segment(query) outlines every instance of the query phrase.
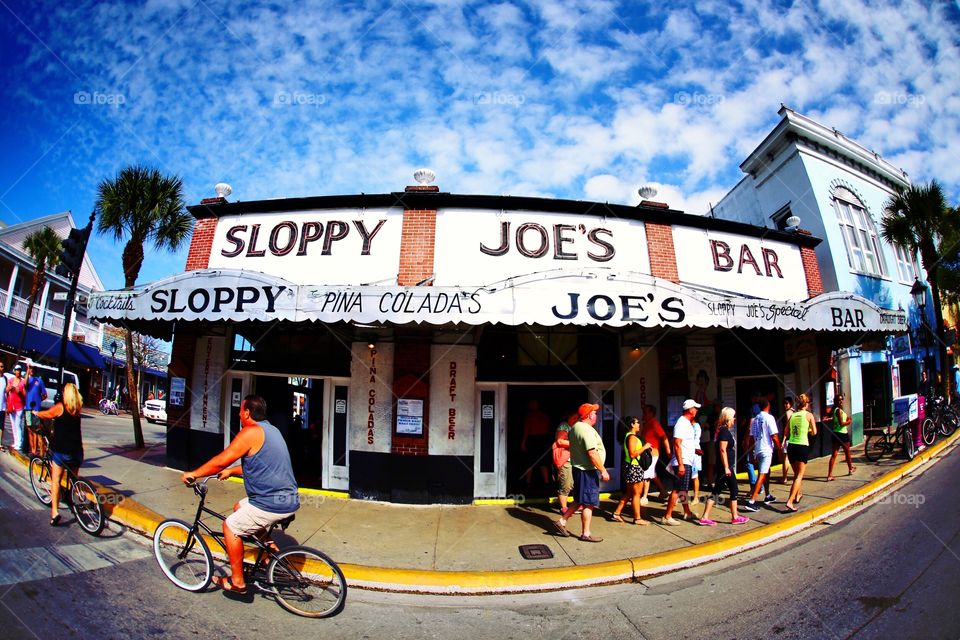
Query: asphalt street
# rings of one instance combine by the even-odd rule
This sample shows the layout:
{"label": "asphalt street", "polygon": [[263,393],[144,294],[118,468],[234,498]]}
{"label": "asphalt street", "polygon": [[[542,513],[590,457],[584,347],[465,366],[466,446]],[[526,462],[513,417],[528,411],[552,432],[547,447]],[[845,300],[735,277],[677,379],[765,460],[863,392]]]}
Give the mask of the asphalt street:
{"label": "asphalt street", "polygon": [[46,513],[31,492],[22,468],[4,461],[0,467],[0,632],[4,638],[264,638],[518,638],[926,638],[960,639],[960,619],[954,614],[960,585],[960,515],[953,492],[960,462],[955,454],[928,468],[924,474],[847,518],[818,526],[800,536],[706,566],[667,575],[637,584],[518,596],[458,597],[399,595],[351,589],[345,611],[330,620],[307,620],[288,614],[266,596],[234,597],[217,590],[195,595],[177,589],[160,574],[146,539],[113,527],[97,539],[82,533],[64,509],[64,527],[49,528]]}

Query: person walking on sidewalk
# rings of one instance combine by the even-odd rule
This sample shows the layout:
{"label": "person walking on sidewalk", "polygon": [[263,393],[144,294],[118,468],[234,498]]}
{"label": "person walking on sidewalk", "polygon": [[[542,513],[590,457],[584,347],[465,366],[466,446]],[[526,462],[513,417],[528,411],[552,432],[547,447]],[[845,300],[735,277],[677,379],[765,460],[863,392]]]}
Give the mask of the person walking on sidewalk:
{"label": "person walking on sidewalk", "polygon": [[7,414],[10,419],[11,428],[13,433],[13,450],[23,453],[24,445],[23,422],[23,412],[25,404],[25,385],[22,376],[24,367],[19,363],[14,366],[14,377],[9,379],[6,386],[7,400]]}
{"label": "person walking on sidewalk", "polygon": [[601,542],[602,538],[593,536],[591,532],[592,511],[599,506],[600,481],[609,481],[610,477],[605,467],[605,449],[601,438],[595,427],[599,405],[586,403],[579,407],[578,414],[579,419],[570,431],[570,447],[574,481],[574,499],[554,524],[555,529],[563,536],[571,536],[566,527],[569,518],[582,506],[581,518],[582,528],[580,540],[587,542]]}
{"label": "person walking on sidewalk", "polygon": [[789,422],[794,412],[794,405],[793,398],[788,396],[784,400],[784,414],[781,420],[782,424],[782,430],[780,440],[782,447],[781,455],[782,473],[782,478],[781,483],[786,484],[790,462],[789,464],[788,453]]}
{"label": "person walking on sidewalk", "polygon": [[660,453],[661,447],[667,460],[672,455],[669,440],[663,428],[656,417],[656,409],[653,405],[647,404],[643,406],[642,418],[641,439],[650,446],[653,459],[651,466],[644,473],[644,482],[642,487],[640,504],[644,507],[648,502],[648,496],[651,482],[655,482],[659,490],[659,500],[663,500],[667,494],[662,482],[657,474],[658,464],[663,464],[660,460]]}
{"label": "person walking on sidewalk", "polygon": [[728,407],[724,407],[721,412],[717,427],[716,444],[719,462],[716,473],[712,494],[707,500],[702,517],[697,522],[702,526],[716,526],[717,522],[709,518],[713,505],[719,501],[721,489],[725,488],[729,491],[730,501],[731,525],[741,525],[747,523],[749,518],[738,515],[737,507],[738,497],[738,487],[736,475],[736,437],[732,430],[735,426],[735,409]]}
{"label": "person walking on sidewalk", "polygon": [[673,457],[671,461],[671,468],[676,478],[661,523],[672,527],[680,523],[672,517],[673,510],[679,500],[682,505],[685,519],[694,520],[695,517],[691,510],[688,498],[688,493],[692,483],[692,461],[698,444],[695,440],[693,422],[701,405],[692,399],[687,399],[682,406],[682,414],[675,424],[673,434]]}
{"label": "person walking on sidewalk", "polygon": [[3,444],[3,434],[5,430],[7,405],[6,391],[7,389],[8,375],[5,371],[5,364],[0,360],[0,452],[6,451],[6,448]]}
{"label": "person walking on sidewalk", "polygon": [[759,401],[761,412],[752,420],[749,439],[757,465],[758,477],[748,501],[740,508],[746,512],[757,512],[758,508],[755,503],[762,486],[765,491],[765,503],[772,503],[776,501],[769,488],[769,478],[774,452],[779,449],[779,439],[776,421],[769,412],[770,401],[763,396]]}
{"label": "person walking on sidewalk", "polygon": [[578,418],[577,410],[570,410],[566,419],[559,424],[555,433],[555,439],[552,450],[554,465],[556,469],[558,489],[558,503],[561,515],[568,505],[568,498],[573,487],[573,475],[570,452],[569,433]]}
{"label": "person walking on sidewalk", "polygon": [[810,400],[807,394],[800,394],[797,399],[797,410],[792,416],[789,423],[789,443],[790,459],[795,475],[786,505],[787,510],[794,512],[799,511],[795,505],[802,499],[802,483],[805,469],[809,455],[809,436],[816,436],[817,430],[813,414],[809,411]]}
{"label": "person walking on sidewalk", "polygon": [[832,445],[832,454],[829,461],[827,481],[832,481],[836,479],[832,473],[838,456],[839,450],[843,449],[850,476],[857,470],[852,461],[849,427],[852,421],[850,416],[842,408],[844,398],[843,394],[838,394],[835,398],[831,417]]}
{"label": "person walking on sidewalk", "polygon": [[32,410],[30,414],[32,419],[41,420],[53,420],[53,433],[50,441],[51,461],[51,474],[50,481],[51,507],[50,526],[55,526],[60,522],[59,507],[59,497],[64,469],[69,467],[76,475],[84,457],[81,427],[81,411],[83,404],[83,399],[74,383],[68,381],[63,388],[62,399],[45,411]]}
{"label": "person walking on sidewalk", "polygon": [[[287,446],[278,429],[266,420],[266,403],[260,396],[249,395],[241,402],[240,411],[241,430],[225,450],[194,470],[184,472],[181,477],[184,484],[190,485],[199,477],[216,474],[221,481],[233,476],[243,476],[247,497],[234,505],[234,512],[223,522],[224,542],[233,575],[227,577],[215,576],[213,581],[225,591],[246,592],[246,585],[243,572],[243,543],[241,536],[262,536],[268,527],[292,515],[300,506],[298,491]],[[268,546],[275,547],[273,541],[265,541]],[[238,459],[241,465],[232,466]]]}
{"label": "person walking on sidewalk", "polygon": [[26,367],[25,389],[26,387],[25,403],[27,411],[24,415],[25,428],[30,455],[43,455],[41,436],[37,430],[40,424],[33,412],[42,410],[42,403],[47,397],[47,392],[41,377],[34,374],[34,365],[28,360]]}
{"label": "person walking on sidewalk", "polygon": [[649,525],[642,517],[642,509],[640,501],[640,490],[643,483],[644,470],[639,461],[643,452],[652,449],[650,444],[642,442],[639,436],[640,426],[640,419],[629,415],[625,420],[628,426],[628,430],[623,440],[624,470],[626,489],[611,517],[613,521],[623,523],[621,513],[627,502],[631,503],[635,525]]}

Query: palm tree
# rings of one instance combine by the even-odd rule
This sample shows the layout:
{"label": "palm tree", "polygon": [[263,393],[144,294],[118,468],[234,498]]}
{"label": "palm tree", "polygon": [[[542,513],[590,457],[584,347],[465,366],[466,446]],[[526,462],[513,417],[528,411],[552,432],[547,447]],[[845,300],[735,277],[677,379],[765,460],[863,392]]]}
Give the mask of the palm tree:
{"label": "palm tree", "polygon": [[62,248],[61,239],[51,227],[46,226],[26,236],[23,244],[23,248],[36,265],[27,308],[20,339],[16,353],[16,361],[19,361],[23,348],[27,329],[38,294],[43,288],[46,281],[46,272],[48,268],[55,268],[59,262]]}
{"label": "palm tree", "polygon": [[[947,366],[946,346],[942,339],[943,333],[943,316],[938,275],[941,259],[938,243],[940,239],[951,232],[951,228],[956,226],[956,218],[950,214],[941,186],[935,179],[926,184],[912,185],[905,189],[901,189],[885,203],[881,224],[883,237],[888,242],[899,246],[912,254],[920,253],[921,260],[930,288],[935,319],[936,339],[941,367]],[[941,381],[944,397],[949,397],[949,375],[943,375]]]}
{"label": "palm tree", "polygon": [[[113,180],[104,180],[98,186],[97,208],[100,212],[97,228],[99,234],[111,234],[117,242],[127,238],[122,254],[122,264],[125,287],[130,288],[135,285],[144,260],[144,244],[150,242],[156,250],[176,251],[188,241],[192,228],[192,218],[184,209],[183,183],[179,177],[162,175],[159,171],[138,165],[123,168]],[[138,394],[134,379],[134,351],[131,331],[127,331],[125,338],[127,369],[127,384],[133,416],[135,446],[140,449],[144,446]]]}

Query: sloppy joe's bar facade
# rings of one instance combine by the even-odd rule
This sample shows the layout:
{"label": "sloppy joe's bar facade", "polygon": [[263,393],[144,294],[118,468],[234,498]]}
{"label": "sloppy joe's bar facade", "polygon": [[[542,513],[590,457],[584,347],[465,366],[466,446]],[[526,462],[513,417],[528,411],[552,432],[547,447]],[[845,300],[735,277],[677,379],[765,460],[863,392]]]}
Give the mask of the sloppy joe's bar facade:
{"label": "sloppy joe's bar facade", "polygon": [[870,336],[906,330],[906,316],[845,292],[822,293],[813,237],[683,214],[652,202],[633,207],[567,200],[447,194],[427,185],[400,193],[227,203],[223,200],[190,208],[197,222],[185,272],[131,291],[113,291],[91,296],[90,311],[95,317],[158,335],[175,335],[170,375],[168,454],[170,466],[188,468],[224,447],[238,428],[237,408],[243,396],[254,391],[267,398],[271,420],[285,433],[301,484],[349,492],[356,497],[411,502],[449,502],[551,491],[544,473],[550,454],[525,447],[548,420],[550,436],[568,409],[588,400],[602,403],[598,428],[607,444],[609,467],[619,460],[618,419],[652,402],[666,426],[684,397],[738,406],[758,391],[778,397],[817,388],[830,350]]}

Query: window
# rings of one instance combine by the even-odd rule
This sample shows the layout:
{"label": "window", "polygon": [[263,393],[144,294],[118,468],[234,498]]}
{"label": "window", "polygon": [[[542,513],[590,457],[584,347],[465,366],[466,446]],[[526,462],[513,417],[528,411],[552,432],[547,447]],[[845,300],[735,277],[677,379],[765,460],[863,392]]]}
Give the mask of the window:
{"label": "window", "polygon": [[917,277],[918,273],[915,258],[909,251],[898,245],[894,245],[894,249],[897,261],[898,271],[900,281],[906,283],[912,283]]}
{"label": "window", "polygon": [[849,264],[852,270],[876,276],[886,276],[887,274],[876,230],[872,219],[859,199],[850,190],[838,187],[834,192],[834,201],[847,252]]}

